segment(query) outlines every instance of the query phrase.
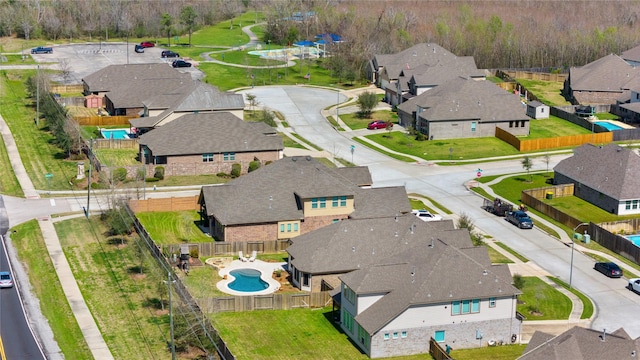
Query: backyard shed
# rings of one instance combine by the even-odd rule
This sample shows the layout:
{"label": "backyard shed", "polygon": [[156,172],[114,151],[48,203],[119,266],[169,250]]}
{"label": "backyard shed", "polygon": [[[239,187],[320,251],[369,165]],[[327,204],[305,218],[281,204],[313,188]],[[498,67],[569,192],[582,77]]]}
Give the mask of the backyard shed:
{"label": "backyard shed", "polygon": [[550,107],[538,101],[534,101],[527,102],[527,115],[532,118],[537,119],[545,119],[549,118]]}

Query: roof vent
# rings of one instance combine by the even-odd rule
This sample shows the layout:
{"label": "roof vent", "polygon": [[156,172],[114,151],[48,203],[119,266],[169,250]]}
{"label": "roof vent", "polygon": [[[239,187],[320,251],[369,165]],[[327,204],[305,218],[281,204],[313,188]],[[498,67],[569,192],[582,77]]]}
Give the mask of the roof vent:
{"label": "roof vent", "polygon": [[488,275],[488,273],[486,269],[484,270],[483,270],[482,274],[484,275]]}
{"label": "roof vent", "polygon": [[635,357],[636,355],[636,350],[633,350],[631,353],[631,357]]}
{"label": "roof vent", "polygon": [[434,238],[431,238],[431,244],[428,246],[431,248],[435,247],[434,246]]}
{"label": "roof vent", "polygon": [[396,231],[395,230],[394,237],[398,237],[398,232]]}
{"label": "roof vent", "polygon": [[352,247],[352,252],[356,253],[355,252],[355,246]]}

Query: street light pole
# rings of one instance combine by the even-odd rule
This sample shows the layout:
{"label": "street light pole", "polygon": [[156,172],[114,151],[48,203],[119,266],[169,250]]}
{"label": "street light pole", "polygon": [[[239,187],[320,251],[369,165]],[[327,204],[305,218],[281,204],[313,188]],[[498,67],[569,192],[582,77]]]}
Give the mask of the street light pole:
{"label": "street light pole", "polygon": [[585,225],[589,225],[589,223],[579,223],[573,230],[572,236],[571,257],[570,266],[569,285],[569,289],[572,289],[572,278],[573,268],[574,254],[575,234],[578,227]]}

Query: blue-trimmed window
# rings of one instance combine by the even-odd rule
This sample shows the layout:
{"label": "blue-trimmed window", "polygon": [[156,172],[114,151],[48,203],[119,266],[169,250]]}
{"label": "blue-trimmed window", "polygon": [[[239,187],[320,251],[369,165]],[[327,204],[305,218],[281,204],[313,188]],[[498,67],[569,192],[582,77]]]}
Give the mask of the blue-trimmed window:
{"label": "blue-trimmed window", "polygon": [[347,197],[345,196],[340,196],[340,206],[342,207],[346,207],[347,205]]}
{"label": "blue-trimmed window", "polygon": [[472,301],[471,308],[471,312],[474,313],[478,313],[480,310],[480,300],[478,299],[473,299]]}
{"label": "blue-trimmed window", "polygon": [[280,232],[283,233],[284,233],[285,229],[285,225],[284,224],[280,224]]}
{"label": "blue-trimmed window", "polygon": [[443,330],[438,330],[440,331],[436,331],[434,335],[434,340],[437,342],[444,342],[445,340],[445,331]]}
{"label": "blue-trimmed window", "polygon": [[291,222],[290,224],[289,222],[287,225],[287,232],[291,232],[292,226]]}
{"label": "blue-trimmed window", "polygon": [[389,340],[390,336],[389,333],[384,333],[383,338],[385,340]]}
{"label": "blue-trimmed window", "polygon": [[294,223],[293,226],[293,230],[294,232],[298,232],[299,226],[299,224],[298,223]]}
{"label": "blue-trimmed window", "polygon": [[317,209],[319,205],[318,204],[318,198],[312,198],[311,201],[311,205],[312,209]]}
{"label": "blue-trimmed window", "polygon": [[327,198],[325,197],[321,197],[320,199],[319,197],[319,202],[320,208],[326,208],[326,204]]}
{"label": "blue-trimmed window", "polygon": [[470,313],[470,301],[468,300],[463,300],[462,303],[462,311],[460,311],[464,314],[466,314]]}
{"label": "blue-trimmed window", "polygon": [[452,315],[459,315],[460,313],[460,302],[458,301],[453,301],[452,304]]}
{"label": "blue-trimmed window", "polygon": [[496,298],[489,298],[489,307],[492,308],[496,307]]}
{"label": "blue-trimmed window", "polygon": [[224,154],[223,152],[223,157],[224,161],[231,161],[235,160],[235,152],[225,152]]}
{"label": "blue-trimmed window", "polygon": [[401,334],[401,338],[405,338],[407,337],[407,333],[406,331],[402,331]]}
{"label": "blue-trimmed window", "polygon": [[339,205],[339,198],[338,196],[334,196],[332,199],[332,207],[338,207]]}
{"label": "blue-trimmed window", "polygon": [[202,155],[202,158],[203,162],[213,162],[214,160],[214,154],[212,153],[206,153]]}
{"label": "blue-trimmed window", "polygon": [[477,123],[475,122],[471,122],[471,132],[475,132],[476,131],[476,127]]}

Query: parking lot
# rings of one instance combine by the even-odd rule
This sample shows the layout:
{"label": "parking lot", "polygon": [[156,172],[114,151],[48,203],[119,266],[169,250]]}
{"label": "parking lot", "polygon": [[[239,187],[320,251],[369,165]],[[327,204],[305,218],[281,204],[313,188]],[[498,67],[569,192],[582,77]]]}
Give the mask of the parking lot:
{"label": "parking lot", "polygon": [[[75,84],[81,84],[82,78],[99,70],[109,65],[118,64],[133,64],[166,63],[169,67],[174,59],[165,59],[161,58],[161,54],[164,49],[158,47],[146,48],[143,54],[134,52],[135,43],[92,43],[90,44],[72,44],[55,46],[53,54],[35,54],[31,56],[38,62],[44,64],[57,63],[57,70],[61,70],[61,64],[65,63],[66,58],[70,75],[65,79],[60,75],[54,75],[53,80],[60,83]],[[179,68],[178,71],[191,73],[193,79],[200,79],[204,77],[203,73],[195,67],[189,68]],[[55,65],[46,67],[56,69]]]}

